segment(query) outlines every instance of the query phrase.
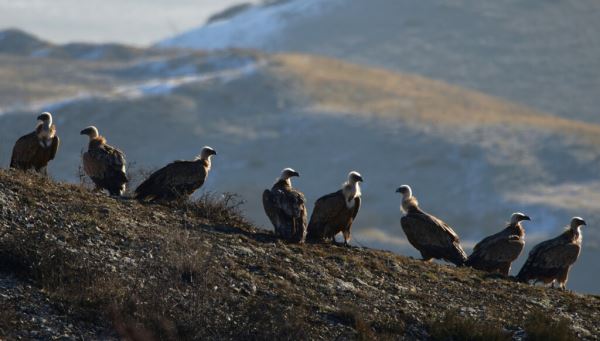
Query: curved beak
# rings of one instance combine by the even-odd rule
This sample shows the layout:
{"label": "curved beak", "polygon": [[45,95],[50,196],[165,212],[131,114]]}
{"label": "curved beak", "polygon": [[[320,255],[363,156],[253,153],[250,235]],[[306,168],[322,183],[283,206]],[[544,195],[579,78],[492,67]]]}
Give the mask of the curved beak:
{"label": "curved beak", "polygon": [[358,179],[359,182],[364,182],[363,177],[361,176],[359,176]]}
{"label": "curved beak", "polygon": [[217,155],[217,154],[216,150],[212,150],[211,153],[213,155]]}
{"label": "curved beak", "polygon": [[532,219],[528,216],[525,216],[521,218],[523,219],[522,220],[532,221],[530,220]]}
{"label": "curved beak", "polygon": [[585,226],[587,226],[587,224],[583,219],[581,224]]}
{"label": "curved beak", "polygon": [[400,187],[396,189],[395,192],[397,193],[401,193],[401,188]]}
{"label": "curved beak", "polygon": [[293,171],[292,176],[300,177],[300,174],[298,172],[294,172]]}
{"label": "curved beak", "polygon": [[88,131],[88,129],[84,129],[80,131],[80,135],[87,135]]}

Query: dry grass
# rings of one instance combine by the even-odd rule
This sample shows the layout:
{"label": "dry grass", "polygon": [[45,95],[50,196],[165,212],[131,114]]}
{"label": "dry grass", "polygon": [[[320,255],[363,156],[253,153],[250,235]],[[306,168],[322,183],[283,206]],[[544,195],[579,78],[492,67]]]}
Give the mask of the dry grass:
{"label": "dry grass", "polygon": [[578,338],[570,327],[570,323],[566,319],[562,318],[557,321],[553,319],[546,313],[539,311],[533,311],[525,323],[524,327],[527,334],[527,340],[534,341],[573,341],[578,340]]}
{"label": "dry grass", "polygon": [[471,318],[461,316],[456,312],[447,312],[441,320],[433,322],[430,326],[430,333],[433,339],[439,341],[506,341],[511,340],[510,334],[504,331],[498,326],[478,321]]}
{"label": "dry grass", "polygon": [[543,114],[528,108],[456,86],[414,75],[402,74],[383,69],[353,64],[329,58],[297,54],[281,54],[274,57],[275,70],[278,75],[295,85],[295,90],[309,98],[324,111],[361,115],[373,115],[380,118],[393,119],[400,119],[433,127],[458,128],[468,126],[478,127],[493,126],[525,126],[565,134],[576,134],[594,144],[600,144],[600,126]]}

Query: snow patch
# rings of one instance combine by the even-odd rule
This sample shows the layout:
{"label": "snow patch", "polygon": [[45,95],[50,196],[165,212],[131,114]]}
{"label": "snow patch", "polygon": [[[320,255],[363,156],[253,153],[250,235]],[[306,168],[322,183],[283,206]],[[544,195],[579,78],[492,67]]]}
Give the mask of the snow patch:
{"label": "snow patch", "polygon": [[305,17],[315,16],[337,4],[341,3],[341,0],[331,0],[327,1],[317,0],[296,0],[274,5],[256,6],[246,10],[231,18],[210,23],[177,36],[162,41],[157,44],[158,47],[181,47],[201,49],[222,49],[232,47],[255,48],[263,47],[276,39],[286,26]]}
{"label": "snow patch", "polygon": [[103,58],[105,54],[105,48],[103,47],[95,47],[88,52],[80,56],[78,59],[94,61],[95,60],[99,60]]}
{"label": "snow patch", "polygon": [[187,84],[214,81],[228,82],[252,74],[267,63],[264,61],[256,61],[248,59],[247,63],[235,68],[226,69],[203,73],[158,79],[118,87],[113,91],[109,93],[92,94],[88,93],[81,93],[75,96],[66,97],[57,101],[41,103],[35,103],[27,105],[21,104],[6,108],[0,108],[0,115],[17,111],[27,111],[31,112],[48,111],[52,112],[60,110],[66,106],[80,103],[86,101],[97,99],[113,100],[124,99],[133,99],[148,96],[166,95],[171,93],[178,88]]}
{"label": "snow patch", "polygon": [[51,51],[49,48],[44,48],[33,51],[30,55],[31,57],[38,58],[44,58],[49,56]]}

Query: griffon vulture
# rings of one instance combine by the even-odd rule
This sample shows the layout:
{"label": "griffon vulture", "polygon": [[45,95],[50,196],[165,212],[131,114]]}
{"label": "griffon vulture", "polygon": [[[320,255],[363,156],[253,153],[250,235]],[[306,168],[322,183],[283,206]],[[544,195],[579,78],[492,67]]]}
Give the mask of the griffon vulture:
{"label": "griffon vulture", "polygon": [[401,206],[401,211],[405,213],[401,220],[401,225],[406,235],[409,242],[421,253],[423,260],[428,261],[432,259],[443,259],[453,263],[458,266],[462,266],[467,258],[466,254],[460,245],[459,237],[450,226],[441,220],[427,213],[420,209],[417,199],[413,196],[410,186],[406,185],[402,185],[395,191],[403,195]]}
{"label": "griffon vulture", "polygon": [[211,157],[217,154],[213,148],[205,146],[202,151],[199,157],[192,161],[175,161],[151,174],[150,177],[137,187],[135,191],[135,198],[142,201],[152,201],[171,200],[188,197],[196,190],[200,188],[204,183],[211,168]]}
{"label": "griffon vulture", "polygon": [[307,231],[307,213],[305,205],[305,199],[304,194],[292,187],[291,177],[299,177],[299,173],[290,168],[285,168],[275,182],[270,191],[267,188],[263,193],[262,199],[266,215],[268,216],[274,227],[276,234],[281,237],[296,242],[303,243],[305,239]]}
{"label": "griffon vulture", "polygon": [[510,222],[506,228],[499,232],[485,238],[475,245],[473,252],[468,258],[465,265],[481,270],[489,272],[497,272],[506,276],[509,274],[512,262],[520,255],[525,245],[524,236],[525,234],[521,222],[525,220],[530,220],[530,218],[522,213],[513,213]]}
{"label": "griffon vulture", "polygon": [[540,281],[546,284],[551,282],[553,287],[557,281],[559,288],[565,290],[569,271],[571,267],[577,259],[580,253],[582,240],[581,227],[587,224],[581,217],[574,217],[566,231],[557,237],[540,243],[531,250],[528,258],[517,276],[520,281],[527,282],[534,279],[534,283]]}
{"label": "griffon vulture", "polygon": [[53,123],[52,116],[49,112],[45,112],[37,117],[38,122],[34,131],[18,139],[15,144],[12,153],[10,167],[23,170],[33,169],[37,172],[46,173],[46,168],[49,161],[54,159],[60,143],[59,137],[56,134],[56,128]]}
{"label": "griffon vulture", "polygon": [[316,201],[308,226],[308,233],[307,238],[310,240],[330,240],[335,241],[335,237],[339,232],[343,232],[344,243],[347,247],[350,239],[350,230],[353,222],[359,210],[361,203],[361,193],[359,183],[364,181],[359,173],[353,171],[348,174],[348,180],[343,184],[341,189],[336,192],[323,196]]}
{"label": "griffon vulture", "polygon": [[92,180],[98,189],[105,189],[109,191],[110,195],[117,196],[123,195],[128,180],[126,174],[126,162],[124,153],[120,150],[107,144],[105,138],[99,134],[96,127],[91,126],[84,129],[79,134],[86,135],[89,137],[88,151],[84,153],[82,158],[84,171]]}

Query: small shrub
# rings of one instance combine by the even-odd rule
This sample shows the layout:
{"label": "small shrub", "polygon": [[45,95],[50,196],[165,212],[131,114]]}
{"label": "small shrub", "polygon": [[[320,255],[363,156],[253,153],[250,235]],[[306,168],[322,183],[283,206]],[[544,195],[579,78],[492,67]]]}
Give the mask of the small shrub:
{"label": "small shrub", "polygon": [[499,327],[483,322],[477,321],[473,319],[460,316],[457,312],[447,312],[441,321],[436,321],[431,324],[429,329],[431,337],[435,340],[444,341],[493,341],[510,340],[511,336]]}
{"label": "small shrub", "polygon": [[570,328],[568,320],[564,319],[564,318],[557,321],[553,320],[548,314],[541,311],[534,311],[529,316],[524,326],[527,336],[527,340],[536,341],[574,341],[578,339],[572,329]]}
{"label": "small shrub", "polygon": [[204,218],[210,221],[214,224],[220,224],[234,226],[247,226],[251,225],[242,217],[241,207],[244,203],[237,194],[229,193],[218,194],[210,192],[202,194],[200,197],[193,201],[188,202],[188,208],[199,217]]}
{"label": "small shrub", "polygon": [[335,315],[345,324],[352,326],[355,330],[357,334],[356,336],[357,340],[374,340],[375,336],[373,331],[369,323],[364,319],[362,315],[357,308],[353,307],[347,307],[338,311]]}

